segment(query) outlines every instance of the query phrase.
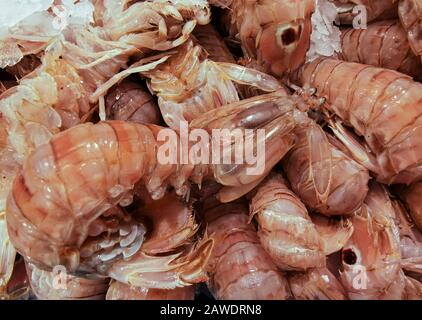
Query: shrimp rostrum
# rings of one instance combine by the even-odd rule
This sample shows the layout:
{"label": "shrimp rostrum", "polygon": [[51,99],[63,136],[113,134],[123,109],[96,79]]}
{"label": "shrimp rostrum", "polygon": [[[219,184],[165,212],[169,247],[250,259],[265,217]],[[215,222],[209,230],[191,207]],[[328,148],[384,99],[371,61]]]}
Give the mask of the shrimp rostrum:
{"label": "shrimp rostrum", "polygon": [[134,184],[143,184],[155,200],[164,195],[168,186],[173,186],[179,195],[186,195],[189,190],[189,180],[199,184],[205,176],[212,175],[217,181],[231,190],[256,183],[280,160],[288,150],[284,141],[295,124],[292,115],[295,105],[291,98],[272,96],[272,100],[267,97],[247,100],[212,111],[193,123],[193,127],[201,128],[210,133],[213,128],[247,128],[255,132],[260,128],[265,129],[265,135],[256,140],[266,146],[265,152],[259,155],[265,166],[265,171],[248,176],[248,171],[254,164],[243,163],[223,164],[222,159],[216,164],[195,164],[190,160],[185,164],[160,159],[159,149],[164,146],[178,149],[180,139],[176,132],[167,128],[165,133],[175,139],[158,138],[163,129],[157,126],[115,121],[78,125],[56,135],[47,143],[37,148],[27,159],[22,171],[15,180],[12,191],[8,199],[6,213],[9,235],[14,246],[27,260],[40,268],[48,270],[57,265],[64,265],[70,274],[90,273],[109,274],[121,281],[128,278],[123,275],[126,270],[140,270],[141,266],[148,268],[149,257],[166,272],[177,270],[172,274],[176,279],[169,284],[165,283],[169,288],[182,285],[190,281],[189,275],[200,277],[200,268],[212,246],[212,241],[203,241],[199,247],[192,247],[181,262],[180,254],[152,257],[139,250],[146,228],[132,216],[114,208],[118,204],[125,206],[131,204]]}

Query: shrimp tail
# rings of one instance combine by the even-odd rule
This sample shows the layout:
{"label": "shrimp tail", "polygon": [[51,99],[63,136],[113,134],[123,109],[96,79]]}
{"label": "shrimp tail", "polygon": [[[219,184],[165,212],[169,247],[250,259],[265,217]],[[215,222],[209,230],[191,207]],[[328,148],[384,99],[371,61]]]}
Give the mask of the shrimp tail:
{"label": "shrimp tail", "polygon": [[139,287],[163,289],[172,289],[205,281],[207,278],[204,272],[204,268],[208,261],[213,247],[213,241],[210,239],[204,239],[188,253],[181,252],[165,256],[150,256],[141,252],[128,261],[120,262],[113,265],[109,272],[110,277],[120,282]]}

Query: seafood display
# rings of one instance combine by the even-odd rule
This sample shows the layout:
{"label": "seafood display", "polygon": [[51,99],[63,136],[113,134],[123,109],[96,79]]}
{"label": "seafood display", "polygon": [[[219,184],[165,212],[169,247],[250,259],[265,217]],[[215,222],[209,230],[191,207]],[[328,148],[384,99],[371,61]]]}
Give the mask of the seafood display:
{"label": "seafood display", "polygon": [[12,3],[0,2],[0,226],[0,300],[335,300],[422,300],[422,2],[418,0],[126,0],[19,0]]}

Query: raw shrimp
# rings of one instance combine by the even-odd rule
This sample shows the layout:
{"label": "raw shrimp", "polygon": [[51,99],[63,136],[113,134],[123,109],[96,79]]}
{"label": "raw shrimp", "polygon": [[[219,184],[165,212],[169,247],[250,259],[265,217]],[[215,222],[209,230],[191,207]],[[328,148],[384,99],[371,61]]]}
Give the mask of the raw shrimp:
{"label": "raw shrimp", "polygon": [[172,289],[173,290],[155,289],[151,289],[131,286],[126,284],[115,281],[113,281],[110,286],[107,292],[106,300],[194,300],[195,290],[195,286],[191,286]]}
{"label": "raw shrimp", "polygon": [[410,46],[413,50],[414,54],[420,57],[422,56],[422,41],[421,37],[422,27],[422,1],[418,0],[399,0],[399,9],[398,11],[401,23],[406,31]]}
{"label": "raw shrimp", "polygon": [[[39,68],[17,86],[4,93],[0,100],[0,109],[8,134],[7,141],[9,148],[14,150],[14,157],[7,157],[9,166],[17,162],[21,165],[27,155],[39,145],[45,143],[62,128],[68,128],[90,117],[91,104],[97,102],[89,96],[107,80],[124,67],[130,55],[143,49],[145,54],[149,50],[167,50],[185,42],[197,21],[189,19],[197,16],[202,23],[206,23],[209,10],[206,4],[191,6],[191,10],[185,7],[183,1],[173,5],[169,2],[157,1],[146,1],[128,6],[128,1],[122,1],[118,3],[108,2],[104,4],[104,11],[113,10],[113,16],[107,18],[102,27],[90,28],[73,28],[66,33],[66,39],[59,39],[50,45],[46,50]],[[134,26],[129,22],[131,18],[143,20],[145,16],[145,24]],[[166,21],[172,26],[170,35],[163,31]],[[151,28],[151,24],[156,24],[157,28]],[[139,71],[148,69],[141,66]],[[158,62],[152,62],[155,67]],[[13,159],[11,164],[9,159]]]}
{"label": "raw shrimp", "polygon": [[[62,128],[68,128],[89,118],[96,103],[100,100],[100,117],[105,119],[103,98],[105,92],[93,98],[93,94],[97,89],[104,90],[103,84],[126,66],[128,60],[131,55],[141,52],[143,57],[153,50],[167,50],[175,47],[187,40],[197,21],[195,17],[203,23],[207,23],[209,16],[209,9],[206,3],[186,8],[182,1],[173,5],[171,1],[150,1],[138,2],[130,5],[128,0],[116,3],[107,1],[104,5],[104,16],[113,11],[113,15],[105,17],[104,23],[101,27],[71,28],[65,32],[66,36],[57,39],[46,49],[40,67],[11,92],[6,93],[0,101],[0,111],[6,118],[10,133],[10,143],[16,150],[18,158],[23,158],[40,142],[44,143]],[[152,68],[165,58],[156,62],[141,60]],[[129,21],[144,21],[144,23],[134,25]],[[149,69],[141,66],[139,71]],[[39,141],[33,141],[35,136]],[[26,109],[23,116],[22,109]]]}
{"label": "raw shrimp", "polygon": [[[54,136],[49,143],[38,147],[28,158],[21,173],[16,179],[7,203],[7,219],[9,235],[16,249],[31,263],[36,263],[40,268],[47,269],[63,264],[70,273],[75,274],[79,272],[110,274],[119,281],[131,279],[129,271],[140,272],[143,263],[156,264],[160,270],[177,272],[170,284],[163,280],[157,282],[168,288],[184,285],[198,275],[212,246],[212,241],[204,241],[185,256],[186,261],[181,262],[180,254],[161,257],[150,257],[139,250],[146,232],[144,225],[114,206],[119,203],[125,207],[132,202],[134,183],[144,184],[155,200],[165,195],[167,185],[172,185],[179,195],[186,195],[189,189],[188,179],[199,184],[204,177],[211,174],[220,183],[232,189],[256,184],[263,176],[247,174],[252,164],[193,164],[191,158],[186,165],[166,162],[158,157],[157,152],[165,143],[157,138],[163,128],[157,126],[115,121],[94,124],[89,123],[76,126]],[[266,171],[261,174],[266,174],[280,159],[287,152],[284,141],[295,124],[291,113],[296,107],[292,98],[274,95],[254,98],[207,113],[193,123],[193,128],[201,128],[210,133],[215,128],[264,129],[266,134],[259,138],[265,145],[265,154],[261,155]],[[168,143],[177,150],[180,140],[174,131],[166,128],[166,133],[174,133]]]}
{"label": "raw shrimp", "polygon": [[109,284],[110,279],[104,278],[91,279],[73,276],[64,273],[64,269],[56,272],[50,272],[38,269],[36,266],[30,263],[26,262],[26,268],[30,282],[31,288],[37,299],[42,300],[104,300]]}
{"label": "raw shrimp", "polygon": [[367,194],[369,175],[368,170],[350,157],[344,152],[339,144],[317,124],[312,120],[306,118],[303,124],[295,128],[296,143],[283,161],[283,166],[292,188],[309,208],[327,216],[351,214],[361,206]]}
{"label": "raw shrimp", "polygon": [[134,81],[126,80],[113,87],[107,95],[105,102],[107,119],[130,121],[140,123],[146,123],[159,125],[162,121],[161,115],[157,104],[153,96],[140,84]]}
{"label": "raw shrimp", "polygon": [[231,63],[212,61],[206,57],[206,53],[203,48],[192,41],[187,41],[168,61],[149,71],[141,72],[142,76],[148,78],[148,86],[158,97],[158,103],[164,120],[168,126],[176,130],[180,129],[180,121],[190,122],[204,113],[230,103],[240,101],[234,82],[251,85],[268,92],[277,90],[281,86],[276,79],[261,72]]}
{"label": "raw shrimp", "polygon": [[338,12],[340,23],[345,24],[351,24],[355,18],[357,14],[362,12],[358,11],[353,12],[355,7],[362,6],[366,9],[366,14],[363,16],[366,17],[366,22],[370,22],[376,19],[388,19],[397,17],[397,0],[328,0],[335,4],[337,8]]}
{"label": "raw shrimp", "polygon": [[[293,133],[294,128],[303,122],[303,115],[300,111],[307,102],[298,95],[287,95],[283,89],[276,92],[254,97],[217,109],[211,111],[200,118],[195,119],[191,124],[192,128],[198,128],[208,127],[208,130],[233,128],[233,122],[229,121],[215,121],[214,118],[219,118],[228,112],[229,109],[237,110],[246,104],[253,106],[250,111],[241,113],[248,120],[242,124],[248,126],[247,121],[254,127],[254,117],[260,121],[265,120],[261,116],[268,117],[267,120],[274,119],[268,124],[266,134],[268,134],[265,144],[265,150],[266,156],[264,172],[257,180],[256,175],[245,175],[232,167],[232,166],[216,168],[219,172],[216,181],[227,187],[219,191],[217,196],[220,201],[224,203],[234,200],[247,193],[259,184],[277,163],[294,145],[295,141],[295,137]],[[277,121],[278,113],[277,108],[286,109],[287,113]],[[285,133],[281,134],[275,134],[281,130]],[[268,139],[270,135],[272,138],[272,142]],[[255,107],[256,113],[252,112]],[[274,116],[270,114],[274,112]]]}
{"label": "raw shrimp", "polygon": [[272,73],[279,76],[285,72],[297,69],[305,60],[306,54],[310,45],[310,37],[312,29],[311,20],[311,16],[315,9],[315,0],[290,0],[286,1],[280,0],[249,1],[243,0],[231,0],[225,1],[217,0],[213,0],[209,2],[212,4],[230,8],[231,16],[231,20],[230,33],[232,37],[238,36],[246,57],[253,60],[262,67],[264,71]]}
{"label": "raw shrimp", "polygon": [[251,218],[255,217],[259,227],[258,234],[261,244],[266,251],[271,257],[276,265],[283,270],[290,271],[294,270],[301,271],[325,266],[325,256],[340,250],[345,244],[353,231],[351,225],[346,224],[344,228],[340,227],[333,232],[326,232],[329,236],[324,239],[324,233],[319,234],[317,229],[310,217],[305,206],[295,194],[289,190],[282,176],[277,174],[269,177],[258,187],[256,193],[251,200],[250,207],[250,212]]}
{"label": "raw shrimp", "polygon": [[342,30],[342,51],[338,58],[346,61],[355,62],[396,70],[409,75],[418,80],[422,80],[422,66],[420,57],[415,55],[411,49],[408,42],[406,33],[400,23],[395,20],[387,20],[373,23],[369,25],[367,29],[360,29],[348,28]]}
{"label": "raw shrimp", "polygon": [[422,110],[420,106],[422,95],[422,84],[414,81],[408,76],[391,70],[327,58],[320,58],[306,65],[292,77],[297,83],[306,87],[313,87],[317,89],[319,95],[327,98],[329,103],[324,105],[326,109],[338,116],[348,125],[352,127],[358,135],[364,138],[372,153],[368,152],[341,128],[340,122],[332,123],[332,127],[337,136],[342,140],[357,160],[376,174],[378,181],[389,184],[396,183],[410,184],[422,178],[422,151],[421,134]]}
{"label": "raw shrimp", "polygon": [[375,183],[371,183],[370,191],[360,211],[352,217],[354,232],[347,245],[342,251],[342,263],[341,280],[351,300],[352,299],[402,299],[405,288],[405,278],[401,268],[400,236],[398,228],[394,221],[395,215],[394,207],[391,202],[387,193],[383,187]]}
{"label": "raw shrimp", "polygon": [[[130,56],[135,53],[143,57],[153,50],[167,50],[178,46],[187,40],[196,23],[205,23],[209,21],[210,10],[206,2],[163,1],[159,0],[133,3],[127,0],[117,2],[111,1],[97,2],[96,13],[102,15],[102,27],[73,27],[66,29],[63,35],[55,39],[44,52],[40,67],[18,85],[3,93],[0,99],[0,113],[8,135],[6,153],[2,153],[1,163],[18,169],[30,152],[38,146],[46,143],[55,134],[61,130],[87,120],[95,108],[91,107],[99,100],[100,110],[100,118],[105,118],[104,92],[95,98],[90,95],[100,88],[110,78],[121,69],[125,67]],[[156,61],[142,60],[150,67],[154,67],[166,58]],[[2,180],[1,191],[8,189],[10,179]],[[137,71],[148,70],[148,67],[140,66]],[[133,23],[133,21],[142,21],[143,23]],[[15,175],[17,170],[9,175]],[[5,202],[3,197],[0,202]]]}
{"label": "raw shrimp", "polygon": [[317,268],[309,270],[305,273],[299,273],[292,275],[288,278],[290,288],[295,299],[300,300],[348,300],[347,295],[342,285],[336,277],[326,268]]}
{"label": "raw shrimp", "polygon": [[221,204],[213,198],[208,198],[202,206],[201,211],[207,224],[207,232],[214,241],[215,246],[207,267],[210,278],[208,286],[216,299],[223,300],[285,300],[288,296],[288,290],[287,281],[260,244],[257,233],[252,224],[248,224],[248,207],[246,201],[242,200],[226,204]]}

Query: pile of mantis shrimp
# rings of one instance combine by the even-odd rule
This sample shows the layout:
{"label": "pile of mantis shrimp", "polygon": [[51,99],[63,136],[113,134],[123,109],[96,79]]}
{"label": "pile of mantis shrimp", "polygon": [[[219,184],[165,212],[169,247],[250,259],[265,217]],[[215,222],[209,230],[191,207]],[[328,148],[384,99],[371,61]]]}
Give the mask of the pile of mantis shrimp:
{"label": "pile of mantis shrimp", "polygon": [[[12,25],[0,23],[0,299],[23,299],[192,300],[205,287],[216,300],[293,300],[422,299],[422,82],[422,0],[83,0],[73,1],[76,13],[89,8],[90,19],[74,19],[58,32],[50,32],[48,22],[57,22],[57,9],[73,2],[54,0],[42,8]],[[164,143],[175,149],[181,144],[181,123],[204,132],[226,129],[244,134],[263,132],[251,146],[254,151],[263,143],[266,151],[260,156],[266,168],[258,174],[249,174],[251,163],[217,161],[210,164],[194,162],[164,163],[157,156]],[[234,155],[230,138],[219,157]],[[159,137],[164,129],[175,138],[164,141]],[[355,19],[365,20],[365,27],[356,27]]]}

